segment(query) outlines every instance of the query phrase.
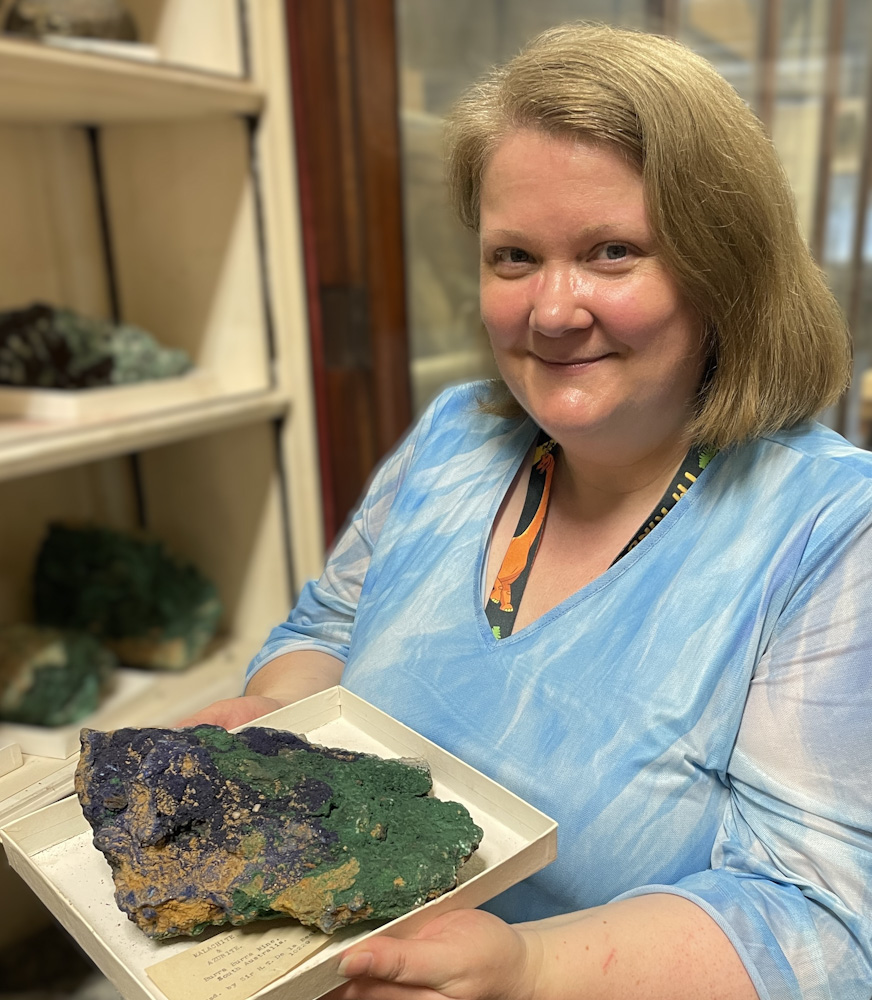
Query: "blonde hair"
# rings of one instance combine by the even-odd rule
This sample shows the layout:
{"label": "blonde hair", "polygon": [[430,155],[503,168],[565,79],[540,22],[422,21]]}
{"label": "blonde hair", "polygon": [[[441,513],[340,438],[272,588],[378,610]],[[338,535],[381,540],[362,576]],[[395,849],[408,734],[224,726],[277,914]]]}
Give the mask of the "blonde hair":
{"label": "blonde hair", "polygon": [[[772,144],[756,116],[710,64],[678,42],[662,37],[600,25],[572,24],[545,31],[505,66],[494,69],[457,103],[446,125],[448,185],[462,222],[477,232],[482,175],[492,153],[508,134],[523,129],[615,147],[640,170],[649,222],[662,260],[704,322],[708,362],[691,431],[695,441],[720,448],[796,424],[837,401],[851,379],[851,344],[843,315],[802,236],[789,183]],[[522,412],[502,382],[497,384],[487,408],[510,416]]]}

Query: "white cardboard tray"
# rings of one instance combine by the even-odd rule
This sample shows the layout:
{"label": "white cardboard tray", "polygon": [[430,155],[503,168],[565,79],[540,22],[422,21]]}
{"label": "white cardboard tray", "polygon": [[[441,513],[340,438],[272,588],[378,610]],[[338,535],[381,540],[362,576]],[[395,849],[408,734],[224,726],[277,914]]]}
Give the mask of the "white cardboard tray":
{"label": "white cardboard tray", "polygon": [[[265,717],[255,723],[305,734],[312,742],[393,757],[419,757],[429,761],[436,797],[461,802],[485,832],[481,845],[464,868],[458,888],[412,912],[378,927],[347,928],[337,933],[327,946],[289,973],[257,993],[258,1000],[314,1000],[345,981],[337,973],[340,952],[350,944],[384,932],[407,937],[439,913],[458,908],[475,907],[549,864],[556,856],[556,823],[509,791],[345,689],[335,687]],[[92,843],[92,833],[74,796],[3,826],[0,834],[11,864],[127,1000],[167,1000],[145,973],[147,967],[197,945],[199,939],[156,942],[149,939],[115,906],[110,868]]]}

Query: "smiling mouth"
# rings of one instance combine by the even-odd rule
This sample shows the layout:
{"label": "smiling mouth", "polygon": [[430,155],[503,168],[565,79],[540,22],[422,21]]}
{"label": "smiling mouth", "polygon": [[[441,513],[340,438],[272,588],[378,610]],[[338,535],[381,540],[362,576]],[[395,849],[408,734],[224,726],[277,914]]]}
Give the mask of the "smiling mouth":
{"label": "smiling mouth", "polygon": [[537,356],[539,361],[545,365],[564,368],[588,366],[609,356],[608,354],[604,354],[588,358],[581,358],[564,360],[543,358]]}

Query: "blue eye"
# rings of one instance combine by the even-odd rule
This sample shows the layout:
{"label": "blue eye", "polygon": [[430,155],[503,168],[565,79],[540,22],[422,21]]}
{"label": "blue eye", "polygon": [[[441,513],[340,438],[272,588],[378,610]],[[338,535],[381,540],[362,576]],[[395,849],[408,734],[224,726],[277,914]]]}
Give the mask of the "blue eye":
{"label": "blue eye", "polygon": [[498,250],[495,256],[500,261],[511,263],[526,263],[530,258],[528,252],[516,247],[509,247]]}
{"label": "blue eye", "polygon": [[629,250],[626,244],[610,244],[605,247],[605,255],[608,260],[618,260],[628,256]]}

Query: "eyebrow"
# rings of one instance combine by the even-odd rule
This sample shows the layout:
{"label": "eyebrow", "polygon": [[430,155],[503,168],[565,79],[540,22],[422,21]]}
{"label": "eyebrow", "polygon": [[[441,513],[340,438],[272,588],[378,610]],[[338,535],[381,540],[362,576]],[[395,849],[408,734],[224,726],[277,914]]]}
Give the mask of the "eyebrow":
{"label": "eyebrow", "polygon": [[[525,242],[530,238],[528,234],[513,230],[503,229],[487,229],[480,232],[481,240],[485,239],[512,242]],[[602,223],[596,226],[584,227],[577,231],[577,237],[595,237],[608,233],[622,230],[627,226],[626,222]]]}

